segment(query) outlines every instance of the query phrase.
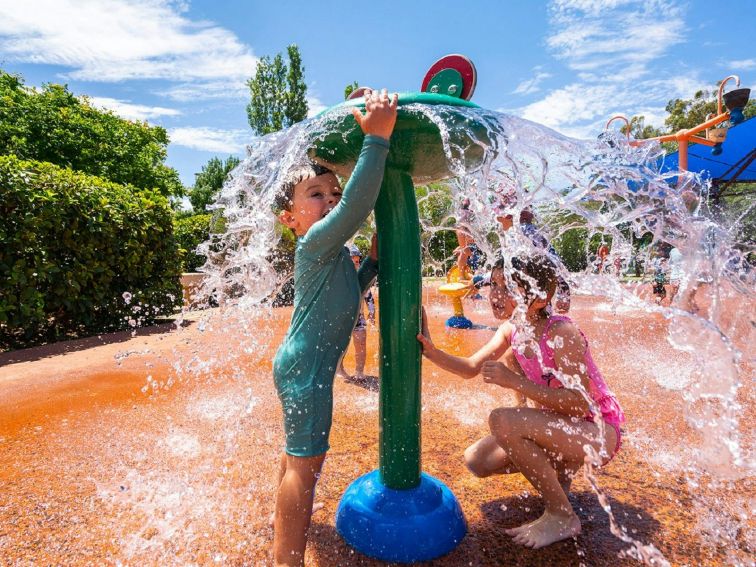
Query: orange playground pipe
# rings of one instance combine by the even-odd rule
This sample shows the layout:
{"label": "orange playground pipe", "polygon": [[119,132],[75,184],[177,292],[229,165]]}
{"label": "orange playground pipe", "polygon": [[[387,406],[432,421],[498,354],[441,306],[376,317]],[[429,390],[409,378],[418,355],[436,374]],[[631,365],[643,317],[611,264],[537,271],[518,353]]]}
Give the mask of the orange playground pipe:
{"label": "orange playground pipe", "polygon": [[650,141],[668,142],[675,141],[679,144],[679,168],[687,172],[688,164],[688,147],[689,143],[698,143],[709,146],[714,146],[716,142],[694,135],[700,132],[712,127],[719,123],[730,119],[730,112],[724,112],[690,129],[682,129],[676,133],[640,140],[634,140],[630,141],[630,145],[637,146]]}
{"label": "orange playground pipe", "polygon": [[[690,129],[683,129],[673,134],[669,134],[641,140],[631,140],[629,145],[638,146],[649,141],[668,142],[677,142],[679,146],[679,166],[680,170],[687,171],[688,165],[688,149],[689,143],[697,143],[712,147],[716,145],[716,142],[700,136],[695,136],[700,132],[706,130],[720,123],[730,119],[730,111],[722,112],[722,99],[725,83],[732,79],[736,80],[736,86],[740,86],[740,80],[738,76],[734,75],[730,75],[721,82],[719,87],[717,101],[718,115]],[[627,135],[629,140],[630,131],[630,124],[627,118],[621,115],[618,115],[611,118],[606,124],[605,129],[616,119],[624,120],[628,128]]]}

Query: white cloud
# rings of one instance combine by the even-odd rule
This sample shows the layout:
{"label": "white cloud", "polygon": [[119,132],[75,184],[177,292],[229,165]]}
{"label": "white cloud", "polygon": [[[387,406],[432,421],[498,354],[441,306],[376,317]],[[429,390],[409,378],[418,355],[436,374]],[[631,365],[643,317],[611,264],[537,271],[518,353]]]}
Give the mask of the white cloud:
{"label": "white cloud", "polygon": [[546,79],[552,77],[552,74],[541,70],[540,65],[532,69],[536,72],[534,77],[523,81],[519,84],[513,92],[513,94],[531,94],[540,90],[539,84]]}
{"label": "white cloud", "polygon": [[249,130],[224,130],[206,127],[179,127],[168,131],[171,144],[203,151],[232,154],[242,153],[247,142],[251,141],[252,135]]}
{"label": "white cloud", "polygon": [[615,69],[630,64],[636,66],[636,72],[645,71],[645,65],[666,53],[671,47],[685,40],[685,25],[681,8],[670,2],[659,0],[555,0],[551,6],[551,22],[555,30],[547,39],[547,44],[554,52],[557,58],[565,60],[570,68],[579,71],[595,71],[607,68]]}
{"label": "white cloud", "polygon": [[325,104],[318,98],[314,96],[307,96],[308,112],[308,118],[316,115],[327,108],[329,107]]}
{"label": "white cloud", "polygon": [[667,80],[658,79],[645,81],[638,87],[631,82],[574,83],[553,91],[540,100],[520,108],[517,113],[523,117],[546,125],[566,135],[584,137],[591,133],[595,135],[601,131],[607,119],[615,114],[623,114],[629,117],[636,115],[645,115],[647,124],[662,125],[666,114],[664,108],[669,100],[675,98],[691,98],[697,90],[705,87],[695,74]]}
{"label": "white cloud", "polygon": [[0,50],[6,60],[57,65],[69,68],[68,77],[80,80],[111,82],[133,79],[162,79],[194,86],[206,83],[239,84],[252,74],[257,61],[249,47],[241,42],[234,33],[210,22],[193,21],[183,16],[186,6],[165,0],[24,0],[0,0]]}
{"label": "white cloud", "polygon": [[753,59],[737,60],[729,62],[728,67],[733,70],[740,71],[756,69],[756,59],[751,58]]}
{"label": "white cloud", "polygon": [[149,106],[131,103],[131,101],[126,101],[105,97],[87,97],[92,106],[104,108],[111,110],[120,116],[130,120],[143,121],[160,117],[161,116],[176,116],[181,114],[180,110],[155,106]]}
{"label": "white cloud", "polygon": [[232,80],[225,81],[207,81],[195,83],[184,83],[160,90],[155,93],[179,102],[187,102],[197,100],[224,99],[233,98],[241,99],[249,96],[249,90],[245,80]]}
{"label": "white cloud", "polygon": [[546,125],[572,137],[595,137],[612,115],[623,114],[627,116],[644,115],[646,124],[663,125],[666,104],[672,98],[691,98],[696,91],[707,86],[693,69],[683,73],[660,72],[654,64],[685,39],[686,25],[683,16],[684,11],[679,0],[553,0],[550,6],[551,31],[545,41],[556,58],[562,60],[574,71],[575,81],[545,94],[540,99],[518,109],[517,113],[526,118]]}

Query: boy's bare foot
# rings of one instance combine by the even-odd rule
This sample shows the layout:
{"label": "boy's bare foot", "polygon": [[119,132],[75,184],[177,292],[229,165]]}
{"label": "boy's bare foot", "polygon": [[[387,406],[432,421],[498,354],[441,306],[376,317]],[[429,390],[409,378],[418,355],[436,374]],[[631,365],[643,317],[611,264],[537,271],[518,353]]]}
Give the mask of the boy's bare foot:
{"label": "boy's bare foot", "polygon": [[[324,503],[322,502],[315,502],[313,505],[312,514],[314,514],[324,508]],[[268,524],[271,529],[274,527],[275,512],[274,512],[270,515]]]}
{"label": "boy's bare foot", "polygon": [[517,532],[513,537],[513,541],[522,545],[536,549],[544,547],[561,540],[576,536],[581,532],[581,526],[579,518],[573,513],[569,515],[560,515],[551,513],[546,511],[540,518],[523,529],[516,528]]}

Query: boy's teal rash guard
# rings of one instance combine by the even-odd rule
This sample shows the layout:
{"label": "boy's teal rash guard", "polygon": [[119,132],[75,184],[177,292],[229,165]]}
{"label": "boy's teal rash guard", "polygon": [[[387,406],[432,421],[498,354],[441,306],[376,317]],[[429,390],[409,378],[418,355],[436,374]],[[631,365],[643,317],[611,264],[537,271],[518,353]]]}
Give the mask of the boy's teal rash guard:
{"label": "boy's teal rash guard", "polygon": [[374,207],[381,185],[389,145],[386,139],[369,135],[365,139],[358,161],[339,202],[327,216],[313,225],[298,242],[295,253],[294,284],[294,309],[290,327],[274,359],[273,368],[276,385],[284,407],[287,450],[290,454],[303,456],[319,454],[327,450],[332,408],[332,383],[337,364],[347,347],[357,318],[362,294],[376,277],[377,263],[368,257],[357,274],[345,244],[364,222]]}

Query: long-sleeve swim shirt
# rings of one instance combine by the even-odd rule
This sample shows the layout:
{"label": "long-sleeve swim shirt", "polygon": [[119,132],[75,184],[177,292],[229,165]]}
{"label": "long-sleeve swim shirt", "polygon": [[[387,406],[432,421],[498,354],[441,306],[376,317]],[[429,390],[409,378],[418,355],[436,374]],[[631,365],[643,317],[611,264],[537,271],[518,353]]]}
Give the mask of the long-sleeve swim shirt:
{"label": "long-sleeve swim shirt", "polygon": [[381,186],[389,144],[384,138],[368,135],[364,140],[362,149],[354,170],[345,187],[340,201],[328,215],[316,223],[298,241],[295,252],[294,281],[294,309],[290,327],[274,359],[274,372],[280,395],[297,397],[296,390],[317,387],[330,387],[337,364],[347,347],[358,315],[362,294],[377,276],[377,261],[367,258],[357,273],[345,244],[359,228],[373,209]]}

